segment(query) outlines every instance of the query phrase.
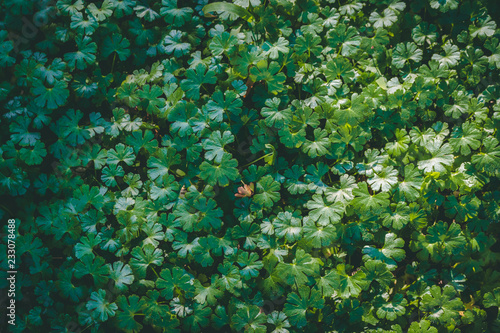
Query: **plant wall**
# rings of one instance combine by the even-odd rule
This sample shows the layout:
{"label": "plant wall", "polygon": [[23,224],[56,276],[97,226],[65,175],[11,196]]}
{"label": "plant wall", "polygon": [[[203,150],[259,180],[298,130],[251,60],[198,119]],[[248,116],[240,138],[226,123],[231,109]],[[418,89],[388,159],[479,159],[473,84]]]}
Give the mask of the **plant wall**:
{"label": "plant wall", "polygon": [[[236,0],[232,3],[166,0],[159,1],[7,0],[0,3],[0,219],[16,219],[14,230],[2,223],[1,266],[6,271],[9,229],[16,234],[16,326],[7,323],[3,314],[1,324],[13,332],[489,332],[500,331],[500,223],[500,132],[500,51],[499,6],[495,1],[447,0],[398,1],[380,0]],[[0,287],[5,290],[10,282],[2,277]]]}

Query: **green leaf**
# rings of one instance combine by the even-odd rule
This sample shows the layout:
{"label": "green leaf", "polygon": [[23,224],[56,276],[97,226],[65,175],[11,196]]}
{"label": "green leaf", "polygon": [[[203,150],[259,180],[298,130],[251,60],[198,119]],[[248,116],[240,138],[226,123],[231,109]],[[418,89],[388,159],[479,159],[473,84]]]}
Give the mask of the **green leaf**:
{"label": "green leaf", "polygon": [[138,96],[144,99],[142,105],[147,105],[146,111],[151,114],[160,114],[162,109],[164,108],[166,103],[164,98],[158,98],[163,95],[163,90],[157,85],[149,85],[147,84],[143,86],[142,90],[138,91]]}
{"label": "green leaf", "polygon": [[64,270],[58,274],[58,281],[55,282],[60,291],[63,296],[70,299],[74,302],[78,302],[82,298],[84,291],[83,287],[79,286],[75,286],[74,282],[72,280],[73,272],[68,270]]}
{"label": "green leaf", "polygon": [[403,200],[411,202],[416,200],[420,196],[420,192],[423,180],[419,171],[413,164],[407,164],[404,169],[404,177],[403,181],[398,182],[396,193],[398,200],[404,201]]}
{"label": "green leaf", "polygon": [[250,78],[254,81],[265,81],[269,92],[275,95],[285,89],[284,83],[286,79],[286,75],[281,72],[281,67],[277,62],[273,61],[268,64],[267,61],[262,61],[257,63],[257,66],[250,67]]}
{"label": "green leaf", "polygon": [[208,325],[210,321],[209,318],[211,314],[211,308],[204,305],[198,304],[200,303],[195,303],[193,309],[193,314],[187,317],[184,322],[185,323],[183,327],[187,329],[187,331],[192,332],[199,332],[200,330]]}
{"label": "green leaf", "polygon": [[258,260],[259,258],[258,254],[254,253],[242,252],[238,255],[238,259],[237,263],[243,268],[240,271],[241,276],[246,280],[248,280],[259,275],[259,271],[263,266],[262,260]]}
{"label": "green leaf", "polygon": [[186,96],[197,101],[200,97],[200,89],[203,84],[212,84],[216,83],[215,73],[212,69],[207,71],[206,65],[202,63],[198,63],[194,68],[189,68],[186,72],[186,79],[182,80],[180,84],[181,88],[186,92]]}
{"label": "green leaf", "polygon": [[234,48],[237,44],[239,40],[234,36],[225,31],[221,34],[216,36],[210,41],[209,48],[214,56],[218,56],[224,53],[229,54],[233,52]]}
{"label": "green leaf", "polygon": [[405,242],[402,238],[397,238],[397,235],[393,233],[386,233],[384,245],[381,250],[371,246],[365,246],[362,251],[364,255],[365,253],[364,259],[370,258],[372,259],[379,260],[387,264],[390,268],[394,268],[397,266],[397,262],[399,262],[405,258],[405,252],[402,248]]}
{"label": "green leaf", "polygon": [[358,188],[352,190],[355,197],[351,203],[353,207],[361,212],[371,211],[374,213],[378,213],[382,211],[386,207],[389,205],[389,194],[384,192],[378,193],[372,196],[369,192],[366,182],[362,182],[358,184]]}
{"label": "green leaf", "polygon": [[19,116],[14,119],[14,120],[9,127],[11,134],[11,138],[14,143],[17,143],[23,146],[28,146],[26,145],[34,146],[38,141],[41,137],[40,133],[36,132],[29,132],[29,126],[31,122],[31,118]]}
{"label": "green leaf", "polygon": [[176,27],[180,27],[187,23],[191,20],[193,9],[188,7],[178,8],[178,0],[162,0],[162,6],[159,13],[163,16],[166,23],[171,24]]}
{"label": "green leaf", "polygon": [[398,181],[397,176],[399,172],[391,166],[387,166],[389,167],[384,167],[379,170],[381,171],[376,171],[373,177],[367,180],[367,181],[371,188],[375,191],[389,192],[392,188]]}
{"label": "green leaf", "polygon": [[129,57],[131,52],[128,48],[130,45],[128,39],[118,34],[113,34],[111,37],[107,36],[104,41],[102,48],[102,53],[103,57],[107,57],[113,53],[117,53],[116,54],[121,61],[125,61]]}
{"label": "green leaf", "polygon": [[216,310],[215,308],[214,314],[211,315],[211,319],[213,323],[214,328],[219,329],[223,327],[229,323],[229,316],[228,316],[224,306],[218,305],[217,304]]}
{"label": "green leaf", "polygon": [[126,143],[131,146],[134,150],[135,154],[138,154],[141,149],[143,149],[151,154],[156,151],[158,146],[158,142],[154,138],[153,133],[149,130],[143,131],[135,131],[130,134],[126,139]]}
{"label": "green leaf", "polygon": [[419,322],[412,322],[409,329],[408,333],[438,333],[438,331],[435,327],[431,326],[431,323],[427,320],[424,320],[424,319]]}
{"label": "green leaf", "polygon": [[200,177],[209,184],[213,186],[217,184],[220,186],[225,186],[229,185],[229,182],[237,180],[240,176],[238,170],[236,169],[238,162],[234,159],[233,159],[231,154],[224,152],[221,159],[220,158],[220,163],[215,162],[213,165],[205,161],[204,160],[200,166]]}
{"label": "green leaf", "polygon": [[454,157],[452,153],[452,147],[447,143],[443,143],[443,141],[436,138],[426,145],[426,149],[428,150],[431,155],[431,158],[423,160],[417,161],[418,168],[426,173],[437,172],[446,172],[448,167],[452,165],[454,161]]}
{"label": "green leaf", "polygon": [[488,15],[485,17],[481,18],[477,20],[477,24],[469,26],[469,30],[472,38],[477,37],[483,38],[490,37],[495,34],[497,26],[496,22],[492,20],[490,16]]}
{"label": "green leaf", "polygon": [[265,54],[269,56],[272,60],[278,59],[280,53],[282,54],[286,54],[290,51],[288,47],[289,43],[290,42],[283,37],[279,37],[277,41],[275,43],[271,43],[267,41],[263,44],[262,49],[264,50]]}
{"label": "green leaf", "polygon": [[[198,303],[203,304],[208,303],[209,305],[213,305],[217,304],[218,300],[224,293],[216,287],[217,281],[217,275],[213,274],[211,279],[211,283],[206,287],[201,284],[199,280],[194,280],[194,284],[196,288],[196,294],[197,294],[194,298]],[[217,306],[218,309],[221,306]],[[217,309],[216,312],[217,314]]]}
{"label": "green leaf", "polygon": [[410,208],[403,202],[391,203],[391,211],[383,213],[381,216],[382,220],[382,224],[386,227],[395,229],[396,230],[401,230],[405,225],[409,223],[410,219]]}
{"label": "green leaf", "polygon": [[281,332],[282,333],[286,333],[290,332],[286,329],[290,327],[290,324],[285,313],[276,311],[273,311],[268,317],[268,318],[267,322],[275,326],[273,332],[277,333]]}
{"label": "green leaf", "polygon": [[268,126],[273,126],[278,129],[283,128],[284,125],[292,120],[292,114],[289,108],[280,111],[279,107],[281,100],[275,96],[274,98],[265,100],[265,105],[267,106],[262,108],[261,115],[266,118],[265,121]]}
{"label": "green leaf", "polygon": [[500,167],[500,148],[498,140],[491,136],[487,136],[483,141],[483,146],[478,154],[472,155],[472,163],[478,168],[492,173]]}
{"label": "green leaf", "polygon": [[262,178],[257,182],[256,189],[256,193],[253,198],[253,201],[264,207],[272,207],[274,203],[280,199],[280,194],[279,192],[280,188],[280,184],[273,179],[272,176],[269,175]]}
{"label": "green leaf", "polygon": [[225,2],[216,2],[205,5],[202,10],[208,18],[211,12],[225,12],[233,14],[245,20],[250,23],[255,20],[255,17],[248,11],[244,8],[237,5]]}
{"label": "green leaf", "polygon": [[129,288],[127,286],[132,284],[134,280],[134,276],[133,276],[131,267],[127,264],[120,261],[117,261],[112,264],[107,264],[110,273],[110,277],[115,283],[115,288],[121,291],[125,291]]}
{"label": "green leaf", "polygon": [[353,274],[348,274],[345,270],[345,264],[339,264],[336,268],[337,279],[339,280],[339,288],[338,292],[340,296],[345,299],[352,297],[357,297],[361,292],[368,284],[364,271],[358,271]]}
{"label": "green leaf", "polygon": [[42,163],[43,159],[47,154],[44,143],[37,141],[34,146],[29,148],[24,148],[24,147],[20,149],[20,156],[23,161],[28,165],[38,165]]}
{"label": "green leaf", "polygon": [[442,13],[445,13],[451,10],[457,9],[459,2],[458,0],[430,0],[430,4],[431,8],[435,9],[439,9]]}
{"label": "green leaf", "polygon": [[130,261],[130,265],[139,278],[145,278],[147,269],[150,265],[154,265],[159,266],[163,263],[164,258],[161,249],[155,247],[151,244],[145,244],[142,248],[138,246],[133,248],[131,252],[132,258]]}
{"label": "green leaf", "polygon": [[92,292],[90,299],[86,304],[86,308],[93,311],[94,316],[104,323],[109,317],[113,317],[115,314],[115,310],[119,309],[114,302],[110,304],[106,299],[106,292],[102,289],[100,289],[96,292]]}
{"label": "green leaf", "polygon": [[305,326],[306,326],[307,322],[306,315],[309,309],[322,309],[324,306],[325,300],[321,297],[321,293],[318,291],[310,288],[306,286],[300,286],[297,292],[289,294],[287,298],[287,302],[284,307],[284,312],[289,318],[290,323],[300,329]]}
{"label": "green leaf", "polygon": [[405,43],[407,44],[401,43],[397,44],[393,52],[392,64],[397,68],[403,68],[411,60],[416,63],[419,63],[422,59],[423,51],[418,48],[416,44],[412,42]]}
{"label": "green leaf", "polygon": [[319,45],[321,41],[321,37],[312,35],[313,34],[306,33],[304,36],[300,36],[296,39],[296,43],[294,49],[297,55],[301,55],[307,53],[309,57],[311,53],[317,56],[321,53],[322,48]]}
{"label": "green leaf", "polygon": [[344,23],[339,23],[334,29],[330,30],[328,40],[331,47],[335,48],[340,47],[339,51],[342,56],[347,57],[351,56],[356,52],[359,47],[361,42],[361,38],[358,31],[355,27],[351,26],[347,27]]}
{"label": "green leaf", "polygon": [[93,260],[92,256],[88,255],[82,257],[82,259],[75,264],[75,275],[78,279],[88,274],[92,275],[95,285],[99,286],[107,280],[107,276],[109,272],[108,268],[105,264],[105,261],[102,257],[98,256]]}
{"label": "green leaf", "polygon": [[161,291],[161,296],[167,299],[171,299],[174,297],[174,293],[177,294],[182,291],[188,293],[194,292],[195,288],[193,284],[194,280],[193,277],[184,270],[178,267],[173,267],[172,271],[168,269],[163,269],[160,273],[160,277],[156,281],[156,287]]}
{"label": "green leaf", "polygon": [[298,249],[293,260],[291,264],[280,262],[277,267],[277,272],[282,279],[289,285],[293,285],[295,283],[301,285],[307,282],[309,277],[315,277],[319,276],[318,268],[318,264],[316,260],[310,255],[306,253],[303,249]]}
{"label": "green leaf", "polygon": [[351,83],[355,76],[355,73],[351,64],[347,58],[342,57],[338,57],[331,60],[326,64],[325,73],[325,77],[329,80],[334,80],[338,78],[342,78],[345,83]]}
{"label": "green leaf", "polygon": [[96,257],[95,256],[93,252],[93,247],[94,247],[100,244],[101,240],[102,239],[98,236],[93,235],[95,234],[90,234],[89,236],[81,238],[81,243],[76,244],[75,247],[75,256],[79,259],[81,259],[84,255],[88,255],[92,258]]}
{"label": "green leaf", "polygon": [[176,152],[174,148],[168,147],[170,148],[162,148],[157,151],[154,156],[149,157],[147,162],[148,170],[148,175],[151,180],[156,180],[165,181],[167,178],[169,170],[174,165],[181,164],[181,157]]}
{"label": "green leaf", "polygon": [[432,57],[432,59],[438,61],[440,65],[447,67],[453,67],[457,65],[460,59],[460,52],[459,48],[455,45],[451,44],[449,40],[442,46],[444,53],[445,51],[445,55],[435,54]]}
{"label": "green leaf", "polygon": [[241,112],[242,101],[238,97],[234,91],[225,91],[224,96],[221,91],[217,90],[213,95],[211,100],[209,100],[205,107],[209,114],[210,119],[214,120],[218,122],[222,122],[224,118],[224,114],[228,120],[231,115],[239,115]]}
{"label": "green leaf", "polygon": [[302,219],[295,216],[290,212],[280,212],[277,216],[272,223],[272,227],[275,228],[275,233],[278,238],[285,238],[289,242],[293,242],[297,241],[301,238],[302,232]]}
{"label": "green leaf", "polygon": [[220,280],[217,280],[217,286],[234,293],[239,294],[234,288],[242,288],[242,283],[238,268],[230,263],[226,262],[218,265],[218,270],[221,274]]}
{"label": "green leaf", "polygon": [[371,283],[376,282],[385,290],[389,289],[390,286],[393,281],[394,277],[392,273],[388,270],[388,265],[383,262],[379,260],[373,260],[371,259],[366,261],[364,266],[362,269],[366,276],[367,281],[368,279]]}
{"label": "green leaf", "polygon": [[[169,55],[173,53],[173,56],[178,57],[188,54],[191,48],[190,44],[182,41],[183,39],[183,33],[178,30],[173,30],[163,39],[164,49],[165,53],[169,54]],[[184,89],[182,86],[182,81],[180,86]]]}
{"label": "green leaf", "polygon": [[75,13],[71,15],[71,21],[70,28],[75,29],[78,33],[86,35],[92,35],[98,27],[99,25],[98,21],[94,18],[92,14],[88,15],[88,13],[84,18],[83,13],[79,12],[75,12]]}
{"label": "green leaf", "polygon": [[136,295],[131,295],[127,297],[120,294],[117,298],[116,303],[119,309],[117,312],[116,317],[118,323],[118,327],[124,330],[135,333],[141,331],[143,327],[140,323],[135,320],[135,316],[141,313],[145,306],[145,301],[141,299]]}
{"label": "green leaf", "polygon": [[407,305],[407,301],[402,294],[395,294],[391,301],[387,301],[381,298],[377,299],[374,304],[377,309],[376,313],[378,318],[385,319],[392,321],[396,320],[398,316],[404,315],[406,311],[405,306]]}
{"label": "green leaf", "polygon": [[382,13],[382,15],[376,12],[372,12],[372,13],[369,18],[370,22],[372,22],[374,28],[380,28],[389,27],[393,25],[397,20],[397,16],[395,12],[392,10],[388,8],[386,8]]}
{"label": "green leaf", "polygon": [[444,324],[455,322],[460,318],[459,311],[464,311],[464,306],[460,298],[457,298],[455,289],[451,286],[447,285],[442,289],[438,286],[435,285],[431,287],[429,292],[422,296],[421,310],[427,313],[427,318],[432,322]]}
{"label": "green leaf", "polygon": [[54,81],[53,85],[46,86],[41,80],[35,80],[32,87],[31,92],[36,96],[35,101],[38,106],[42,108],[46,106],[48,109],[55,109],[65,104],[67,99],[69,96],[69,91],[67,87],[67,82],[63,80]]}
{"label": "green leaf", "polygon": [[316,221],[316,225],[312,219],[307,219],[304,224],[303,231],[305,236],[304,238],[314,247],[319,248],[328,246],[336,239],[335,228],[330,225],[325,226]]}
{"label": "green leaf", "polygon": [[313,196],[312,200],[308,201],[306,205],[308,209],[310,209],[309,217],[315,221],[322,226],[327,226],[331,224],[335,225],[339,223],[344,211],[344,204],[340,201],[330,201],[325,202],[325,198],[322,196],[317,194]]}
{"label": "green leaf", "polygon": [[115,177],[121,177],[125,174],[122,166],[114,164],[103,168],[101,176],[101,180],[108,186],[113,187],[117,185],[117,183]]}
{"label": "green leaf", "polygon": [[265,324],[267,321],[267,316],[262,312],[258,306],[254,305],[245,306],[237,311],[234,317],[231,318],[231,320],[237,330],[241,330],[245,327],[245,332],[254,333],[263,333],[267,332]]}
{"label": "green leaf", "polygon": [[135,160],[135,157],[133,153],[133,149],[121,143],[117,144],[114,149],[110,149],[107,154],[107,164],[110,165],[116,165],[120,162],[123,162],[129,166],[133,164]]}
{"label": "green leaf", "polygon": [[416,255],[421,259],[428,259],[429,255],[433,261],[438,262],[442,260],[448,261],[453,260],[453,256],[457,255],[465,248],[463,248],[466,242],[465,238],[461,233],[460,225],[453,223],[449,225],[446,223],[441,221],[428,228],[428,235],[418,234],[414,234],[410,243],[410,246],[413,251],[421,251]]}
{"label": "green leaf", "polygon": [[409,146],[410,141],[410,137],[407,135],[407,131],[404,129],[396,129],[395,136],[396,134],[396,141],[387,143],[385,147],[388,153],[392,156],[398,157],[407,151]]}
{"label": "green leaf", "polygon": [[486,308],[495,307],[496,307],[500,308],[500,288],[496,288],[492,291],[494,292],[489,292],[484,295],[483,303]]}
{"label": "green leaf", "polygon": [[207,151],[205,154],[205,158],[211,161],[213,160],[217,163],[221,163],[224,152],[225,154],[224,146],[230,143],[234,142],[234,137],[229,130],[222,133],[219,131],[213,131],[209,138],[203,141],[203,148]]}
{"label": "green leaf", "polygon": [[313,141],[306,140],[306,142],[301,146],[302,150],[308,154],[312,158],[320,157],[325,155],[329,153],[330,141],[326,130],[322,130],[318,128],[314,130],[314,136],[315,140]]}
{"label": "green leaf", "polygon": [[144,311],[146,322],[165,329],[166,331],[178,333],[177,327],[180,325],[179,320],[174,316],[170,316],[170,309],[168,305],[163,303],[163,301],[159,300],[160,293],[156,290],[150,290],[145,294],[148,296],[143,296],[140,300],[144,302]]}
{"label": "green leaf", "polygon": [[322,293],[323,297],[328,298],[332,297],[339,288],[340,284],[336,270],[330,270],[323,276],[319,277],[316,281],[317,281],[316,285],[318,288]]}
{"label": "green leaf", "polygon": [[91,3],[87,8],[90,13],[97,19],[98,22],[103,21],[112,15],[113,13],[114,4],[109,0],[104,0],[102,4],[101,3],[101,8],[97,8],[96,4]]}

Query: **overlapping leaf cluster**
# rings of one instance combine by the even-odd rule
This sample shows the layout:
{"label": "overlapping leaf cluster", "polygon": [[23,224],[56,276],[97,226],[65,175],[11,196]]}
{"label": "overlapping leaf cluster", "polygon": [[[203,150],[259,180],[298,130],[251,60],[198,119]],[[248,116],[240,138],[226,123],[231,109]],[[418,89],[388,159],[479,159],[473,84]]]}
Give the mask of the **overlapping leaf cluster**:
{"label": "overlapping leaf cluster", "polygon": [[493,332],[500,329],[499,217],[500,123],[500,35],[495,1],[428,1],[242,0],[207,5],[207,1],[68,0],[31,2],[14,0],[1,2],[0,43],[0,102],[2,106],[0,160],[1,218],[17,218],[17,323],[14,332],[50,331],[201,332]]}

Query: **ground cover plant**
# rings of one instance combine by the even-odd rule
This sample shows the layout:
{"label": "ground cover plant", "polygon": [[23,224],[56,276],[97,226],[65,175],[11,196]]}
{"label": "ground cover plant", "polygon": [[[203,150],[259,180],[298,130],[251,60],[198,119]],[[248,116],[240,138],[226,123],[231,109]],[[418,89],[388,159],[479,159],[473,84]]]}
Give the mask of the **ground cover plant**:
{"label": "ground cover plant", "polygon": [[[231,3],[166,0],[159,1],[7,0],[0,2],[0,199],[0,219],[17,219],[14,230],[2,223],[1,266],[8,269],[7,235],[16,234],[16,318],[14,327],[2,314],[1,325],[13,332],[119,332],[500,332],[499,180],[500,158],[500,53],[499,6],[495,1],[445,0],[400,1],[384,0],[235,0]],[[9,282],[1,277],[2,309]]]}

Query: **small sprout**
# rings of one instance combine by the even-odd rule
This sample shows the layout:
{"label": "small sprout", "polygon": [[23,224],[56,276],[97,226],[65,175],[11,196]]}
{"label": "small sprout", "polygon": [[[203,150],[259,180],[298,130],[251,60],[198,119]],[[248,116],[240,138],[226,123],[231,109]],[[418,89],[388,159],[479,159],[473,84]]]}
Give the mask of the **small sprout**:
{"label": "small sprout", "polygon": [[245,184],[242,180],[242,182],[243,186],[238,187],[238,193],[235,193],[235,196],[241,198],[248,197],[252,197],[254,193],[254,183],[250,183],[250,185]]}

